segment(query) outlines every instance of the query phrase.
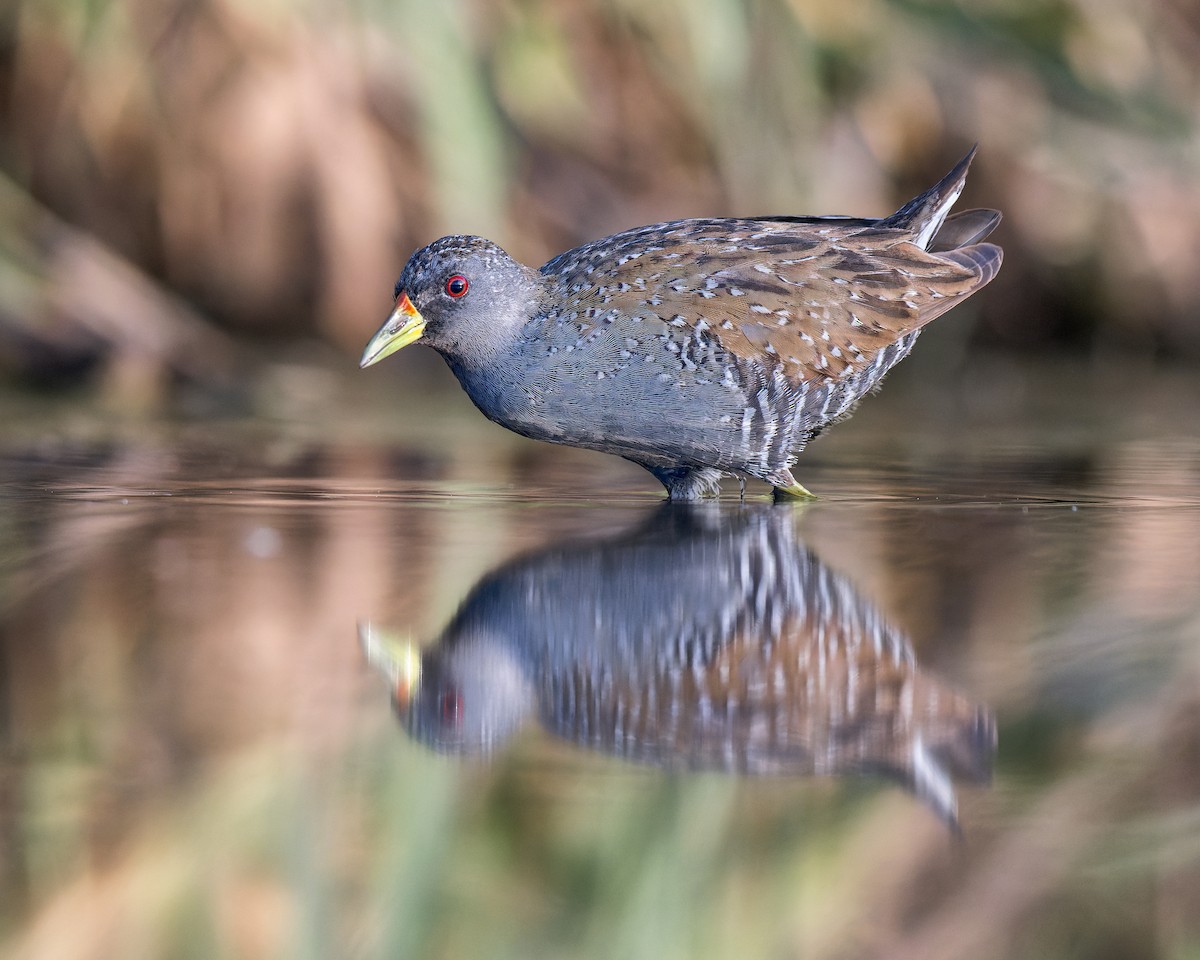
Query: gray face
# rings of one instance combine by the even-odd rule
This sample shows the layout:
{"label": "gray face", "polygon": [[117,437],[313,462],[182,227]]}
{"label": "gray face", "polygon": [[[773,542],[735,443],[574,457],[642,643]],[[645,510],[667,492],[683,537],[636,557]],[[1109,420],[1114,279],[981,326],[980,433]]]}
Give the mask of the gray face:
{"label": "gray face", "polygon": [[536,694],[532,682],[504,638],[479,631],[459,636],[451,647],[427,650],[423,653],[420,682],[407,704],[396,703],[401,721],[416,738],[441,752],[454,753],[489,753],[510,738],[536,706]]}
{"label": "gray face", "polygon": [[541,295],[540,275],[513,260],[501,248],[484,238],[448,235],[412,254],[395,288],[396,297],[403,290],[426,321],[421,341],[449,357],[468,363],[489,359],[511,342],[536,307]]}

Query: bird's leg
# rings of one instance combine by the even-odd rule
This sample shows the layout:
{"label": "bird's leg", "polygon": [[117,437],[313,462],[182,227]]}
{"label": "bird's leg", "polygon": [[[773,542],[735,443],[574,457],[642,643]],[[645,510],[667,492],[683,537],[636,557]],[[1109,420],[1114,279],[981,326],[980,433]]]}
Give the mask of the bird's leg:
{"label": "bird's leg", "polygon": [[715,468],[703,467],[661,467],[642,464],[663,484],[667,491],[668,498],[673,501],[689,501],[715,496],[719,493],[719,483],[723,472]]}

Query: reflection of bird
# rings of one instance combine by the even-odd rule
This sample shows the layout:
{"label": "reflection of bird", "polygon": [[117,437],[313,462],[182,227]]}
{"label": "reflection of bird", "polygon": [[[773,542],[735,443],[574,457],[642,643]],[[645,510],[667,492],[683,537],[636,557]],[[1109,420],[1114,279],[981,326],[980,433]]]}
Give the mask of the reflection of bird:
{"label": "reflection of bird", "polygon": [[982,780],[990,769],[994,735],[991,717],[919,670],[905,636],[889,627],[852,586],[794,541],[791,512],[777,508],[719,510],[664,508],[644,528],[608,542],[551,549],[509,564],[480,581],[436,644],[420,652],[412,644],[390,647],[371,629],[362,635],[371,659],[392,676],[399,715],[415,736],[443,751],[468,752],[495,748],[531,714],[556,735],[615,755],[666,767],[711,768],[754,774],[821,774],[873,770],[897,775],[950,819],[954,812],[951,773]]}
{"label": "reflection of bird", "polygon": [[712,491],[723,471],[737,471],[769,482],[783,495],[810,496],[789,472],[800,450],[826,426],[846,415],[910,349],[921,328],[989,282],[1001,266],[1001,248],[981,242],[1001,218],[994,210],[971,210],[946,219],[964,184],[973,150],[939,183],[885,219],[783,217],[681,220],[629,230],[562,253],[536,272],[514,261],[495,244],[477,237],[446,236],[412,255],[396,286],[396,308],[363,353],[364,367],[419,339],[441,352],[471,398],[486,416],[525,436],[618,454],[646,467],[665,485],[671,498],[691,499]]}

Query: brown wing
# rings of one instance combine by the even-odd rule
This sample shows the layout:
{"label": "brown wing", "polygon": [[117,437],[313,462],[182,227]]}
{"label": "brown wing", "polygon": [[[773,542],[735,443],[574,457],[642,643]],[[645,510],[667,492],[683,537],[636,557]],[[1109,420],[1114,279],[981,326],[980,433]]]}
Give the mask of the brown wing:
{"label": "brown wing", "polygon": [[809,220],[703,220],[679,221],[620,234],[556,258],[542,270],[560,275],[569,313],[585,322],[619,313],[699,332],[736,357],[781,367],[792,379],[841,378],[868,367],[883,348],[941,315],[991,279],[999,265],[1000,249],[986,243],[930,254],[912,242],[913,232],[871,222],[831,218]]}
{"label": "brown wing", "polygon": [[600,685],[594,676],[577,672],[552,679],[551,702],[583,705],[557,732],[621,754],[671,767],[734,769],[752,773],[839,773],[881,768],[895,770],[918,782],[916,743],[938,744],[961,777],[987,768],[993,740],[991,714],[939,681],[913,660],[905,639],[882,623],[874,635],[852,631],[858,624],[791,616],[784,618],[774,641],[753,632],[735,634],[704,669],[655,670]]}

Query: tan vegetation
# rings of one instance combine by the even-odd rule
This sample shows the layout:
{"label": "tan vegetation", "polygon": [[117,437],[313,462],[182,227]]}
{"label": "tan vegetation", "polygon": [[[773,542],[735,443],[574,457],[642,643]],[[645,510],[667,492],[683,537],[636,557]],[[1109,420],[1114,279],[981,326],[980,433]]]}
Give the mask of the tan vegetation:
{"label": "tan vegetation", "polygon": [[[1200,349],[1200,155],[1196,106],[1200,101],[1200,20],[1181,0],[930,4],[857,0],[851,3],[596,0],[373,2],[341,7],[284,0],[265,6],[242,0],[101,0],[95,3],[16,0],[0,25],[0,166],[41,208],[103,245],[230,332],[275,338],[321,335],[354,355],[378,320],[407,252],[444,231],[487,234],[528,262],[540,262],[570,245],[632,225],[675,216],[777,212],[883,214],[937,176],[972,140],[982,143],[968,199],[1005,210],[1006,269],[980,309],[979,339],[1029,347],[1051,343],[1195,356]],[[54,361],[64,326],[85,326],[92,290],[56,269],[56,244],[39,243],[41,220],[23,199],[0,204],[0,270],[32,281],[0,290],[0,353],[11,370]],[[145,324],[161,312],[141,306]]]}

